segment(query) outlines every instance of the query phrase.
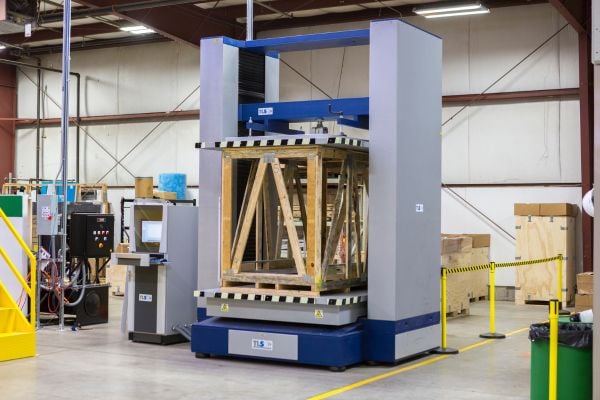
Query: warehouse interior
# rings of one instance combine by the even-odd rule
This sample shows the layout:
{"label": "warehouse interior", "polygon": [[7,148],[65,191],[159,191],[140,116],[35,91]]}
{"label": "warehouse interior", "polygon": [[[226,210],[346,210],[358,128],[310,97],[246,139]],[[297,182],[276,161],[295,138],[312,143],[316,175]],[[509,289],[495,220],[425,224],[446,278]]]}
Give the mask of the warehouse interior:
{"label": "warehouse interior", "polygon": [[143,398],[386,399],[401,397],[416,399],[599,399],[600,350],[592,348],[592,309],[600,307],[592,289],[600,284],[593,272],[600,259],[600,226],[594,222],[593,188],[600,157],[596,152],[595,81],[600,61],[600,6],[591,0],[253,0],[79,0],[8,0],[0,3],[0,379],[6,399],[52,397]]}

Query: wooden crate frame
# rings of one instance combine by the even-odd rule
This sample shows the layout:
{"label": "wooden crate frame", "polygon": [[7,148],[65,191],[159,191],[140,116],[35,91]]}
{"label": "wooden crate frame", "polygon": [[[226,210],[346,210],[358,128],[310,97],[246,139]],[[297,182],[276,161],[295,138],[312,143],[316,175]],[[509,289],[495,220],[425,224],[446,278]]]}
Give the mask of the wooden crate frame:
{"label": "wooden crate frame", "polygon": [[[342,149],[321,145],[248,148],[227,148],[222,151],[221,238],[221,286],[229,291],[239,291],[251,288],[262,291],[310,292],[316,294],[333,290],[342,290],[366,284],[367,266],[368,154],[366,150]],[[234,216],[234,200],[235,162],[240,160],[250,161],[251,167],[237,222]],[[243,261],[243,257],[253,225],[256,238],[256,254],[260,258],[266,253],[266,260]],[[327,230],[327,191],[333,185],[336,191],[331,227]],[[347,232],[351,230],[343,245],[346,256],[342,265],[332,263],[343,232]],[[293,212],[295,200],[300,210],[300,223],[305,240],[305,253],[301,248]],[[288,237],[288,259],[281,258],[281,246],[285,233]],[[280,205],[277,210],[277,219],[273,222],[272,205],[278,201]],[[338,179],[327,179],[332,174]]]}

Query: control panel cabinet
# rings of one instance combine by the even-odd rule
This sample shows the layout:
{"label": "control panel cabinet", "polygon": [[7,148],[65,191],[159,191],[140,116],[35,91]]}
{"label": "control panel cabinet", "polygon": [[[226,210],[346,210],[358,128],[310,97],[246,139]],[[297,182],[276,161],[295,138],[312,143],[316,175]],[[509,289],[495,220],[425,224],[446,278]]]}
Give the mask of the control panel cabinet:
{"label": "control panel cabinet", "polygon": [[70,245],[70,253],[72,257],[80,257],[95,258],[110,257],[113,250],[114,240],[114,215],[106,214],[73,213],[71,216]]}

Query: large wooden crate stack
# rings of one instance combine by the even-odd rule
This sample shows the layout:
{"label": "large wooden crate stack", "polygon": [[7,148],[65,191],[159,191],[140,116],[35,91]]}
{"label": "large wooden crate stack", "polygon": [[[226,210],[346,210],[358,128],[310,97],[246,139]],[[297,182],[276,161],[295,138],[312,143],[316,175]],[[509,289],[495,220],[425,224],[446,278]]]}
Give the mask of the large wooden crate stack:
{"label": "large wooden crate stack", "polygon": [[[442,237],[441,244],[441,263],[442,267],[450,268],[455,267],[462,267],[471,265],[472,255],[472,238],[461,236],[459,237]],[[470,302],[468,291],[468,278],[466,273],[456,273],[447,275],[447,306],[446,313],[451,317],[469,314]]]}
{"label": "large wooden crate stack", "polygon": [[[441,263],[444,268],[460,267],[489,264],[490,260],[490,234],[442,234],[442,246]],[[471,302],[488,299],[488,270],[482,270],[448,275],[447,283],[448,297],[448,307],[446,311],[450,316],[468,314]]]}
{"label": "large wooden crate stack", "polygon": [[[225,148],[222,152],[221,288],[226,292],[285,293],[301,293],[307,295],[318,295],[326,292],[347,290],[366,285],[367,269],[367,226],[368,150],[363,147],[342,148],[323,145],[282,146]],[[249,170],[245,184],[245,192],[236,197],[235,188],[239,186],[241,177],[239,173],[241,164]],[[328,191],[333,191],[334,196],[328,196]]]}
{"label": "large wooden crate stack", "polygon": [[[515,204],[514,208],[516,235],[516,261],[523,261],[553,257],[559,254],[563,254],[562,281],[562,288],[561,301],[565,304],[572,304],[575,297],[575,277],[576,259],[575,236],[575,218],[578,212],[578,208],[575,204],[561,203],[534,203],[532,204]],[[516,267],[515,304],[546,302],[557,297],[558,275],[556,261]]]}

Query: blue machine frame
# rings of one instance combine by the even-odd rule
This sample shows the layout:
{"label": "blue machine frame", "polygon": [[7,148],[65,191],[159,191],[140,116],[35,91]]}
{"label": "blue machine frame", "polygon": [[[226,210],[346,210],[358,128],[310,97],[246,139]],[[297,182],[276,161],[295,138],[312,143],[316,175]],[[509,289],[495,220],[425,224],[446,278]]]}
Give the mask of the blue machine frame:
{"label": "blue machine frame", "polygon": [[335,121],[339,124],[368,130],[368,122],[369,98],[364,98],[351,98],[320,100],[246,104],[239,105],[239,115],[238,120],[242,122],[246,121],[246,128],[264,132],[271,132],[281,134],[301,134],[305,132],[290,130],[289,123],[321,120],[322,121]]}
{"label": "blue machine frame", "polygon": [[[441,158],[439,130],[441,123],[441,39],[399,20],[372,21],[370,29],[245,41],[223,38],[203,38],[207,57],[217,54],[221,58],[210,72],[202,62],[201,80],[212,98],[202,105],[201,141],[218,141],[237,134],[237,125],[231,121],[246,123],[247,128],[267,133],[294,134],[299,132],[290,129],[289,123],[320,120],[335,121],[339,124],[370,130],[370,199],[374,212],[369,217],[369,264],[378,266],[369,270],[368,317],[355,323],[339,327],[257,321],[242,319],[207,317],[205,307],[198,307],[198,322],[192,326],[192,350],[197,356],[214,355],[257,358],[342,368],[365,361],[393,362],[435,349],[439,343],[439,257]],[[271,102],[230,106],[238,96],[230,80],[236,79],[237,50],[242,49],[262,55],[277,62],[281,52],[312,50],[370,45],[370,97],[288,102]],[[201,221],[213,218],[218,208],[218,179],[207,176],[200,186],[200,203]],[[207,229],[205,242],[200,236],[200,269],[218,256],[205,257],[216,247]],[[220,158],[209,150],[201,150],[200,170],[219,168]],[[220,90],[229,91],[215,99],[213,95]],[[240,351],[238,340],[248,342]],[[289,348],[295,348],[296,353],[288,354]],[[386,210],[394,211],[392,219]],[[374,185],[379,188],[372,194]]]}

